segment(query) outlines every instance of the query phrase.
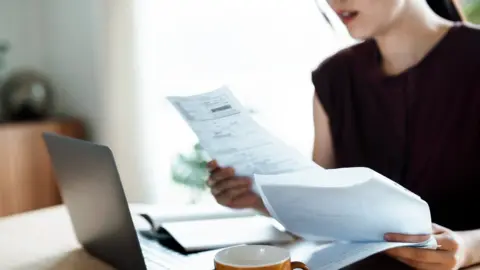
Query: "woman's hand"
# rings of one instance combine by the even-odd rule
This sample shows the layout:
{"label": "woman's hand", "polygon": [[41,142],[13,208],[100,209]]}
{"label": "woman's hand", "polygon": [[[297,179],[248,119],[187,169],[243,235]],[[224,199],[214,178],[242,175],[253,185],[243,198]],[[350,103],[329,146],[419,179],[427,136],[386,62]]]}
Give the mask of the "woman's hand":
{"label": "woman's hand", "polygon": [[227,168],[220,168],[215,160],[208,163],[208,167],[210,171],[210,176],[207,183],[210,188],[211,186],[211,192],[218,203],[224,206],[237,209],[252,208],[261,211],[265,213],[266,211],[262,201],[260,197],[252,191],[252,180],[247,177],[236,177],[234,169],[229,167]]}
{"label": "woman's hand", "polygon": [[[406,247],[395,248],[386,251],[387,254],[416,269],[433,269],[437,270],[448,269],[448,270],[457,269],[467,266],[467,251],[462,238],[456,233],[439,225],[433,224],[433,235],[437,241],[438,249],[434,250],[429,249]],[[413,235],[391,234],[385,234],[385,240],[393,242],[408,242],[417,243],[425,241],[429,239],[431,235]]]}

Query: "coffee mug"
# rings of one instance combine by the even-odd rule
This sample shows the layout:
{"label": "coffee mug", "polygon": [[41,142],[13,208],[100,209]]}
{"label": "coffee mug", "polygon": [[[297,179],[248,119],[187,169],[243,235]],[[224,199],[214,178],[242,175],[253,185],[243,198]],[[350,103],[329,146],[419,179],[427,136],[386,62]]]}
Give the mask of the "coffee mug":
{"label": "coffee mug", "polygon": [[283,248],[273,246],[261,245],[243,245],[241,246],[236,246],[224,249],[218,252],[214,258],[215,270],[290,270],[299,269],[308,270],[308,267],[304,263],[298,262],[291,262],[289,251]]}

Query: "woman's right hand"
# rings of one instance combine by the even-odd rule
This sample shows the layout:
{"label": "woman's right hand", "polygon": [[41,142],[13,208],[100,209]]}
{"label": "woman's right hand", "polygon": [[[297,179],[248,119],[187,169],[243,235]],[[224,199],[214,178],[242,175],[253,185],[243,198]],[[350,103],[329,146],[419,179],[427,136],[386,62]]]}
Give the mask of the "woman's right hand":
{"label": "woman's right hand", "polygon": [[252,208],[267,213],[261,199],[257,194],[252,191],[252,179],[245,177],[237,177],[233,168],[229,167],[225,168],[219,167],[217,162],[214,160],[208,163],[208,167],[210,171],[210,176],[207,183],[211,190],[212,195],[213,195],[218,203],[224,206],[237,209]]}

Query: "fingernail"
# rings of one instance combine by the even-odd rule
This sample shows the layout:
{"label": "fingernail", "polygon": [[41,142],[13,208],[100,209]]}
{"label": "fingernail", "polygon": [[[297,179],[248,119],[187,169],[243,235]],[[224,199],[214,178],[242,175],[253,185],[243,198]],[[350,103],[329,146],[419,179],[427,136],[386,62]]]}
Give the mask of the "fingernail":
{"label": "fingernail", "polygon": [[213,179],[212,181],[211,179],[207,181],[207,185],[210,186],[212,186],[214,182],[213,183]]}
{"label": "fingernail", "polygon": [[390,235],[386,234],[387,235],[384,235],[385,240],[389,241],[393,239],[392,238]]}

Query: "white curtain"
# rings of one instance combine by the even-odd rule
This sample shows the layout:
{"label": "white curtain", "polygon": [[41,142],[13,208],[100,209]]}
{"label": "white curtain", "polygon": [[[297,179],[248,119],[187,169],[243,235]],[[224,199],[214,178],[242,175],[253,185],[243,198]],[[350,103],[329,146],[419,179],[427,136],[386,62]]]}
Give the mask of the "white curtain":
{"label": "white curtain", "polygon": [[155,203],[158,197],[157,182],[149,182],[153,178],[146,177],[142,172],[143,153],[141,149],[142,134],[144,130],[141,124],[142,114],[139,96],[142,90],[138,84],[138,72],[135,51],[136,38],[135,33],[135,20],[134,13],[136,0],[110,0],[102,2],[103,20],[104,27],[100,33],[99,39],[102,51],[99,63],[100,72],[104,77],[100,80],[104,95],[105,110],[106,114],[99,136],[99,141],[109,145],[114,153],[117,164],[128,200],[134,202]]}

